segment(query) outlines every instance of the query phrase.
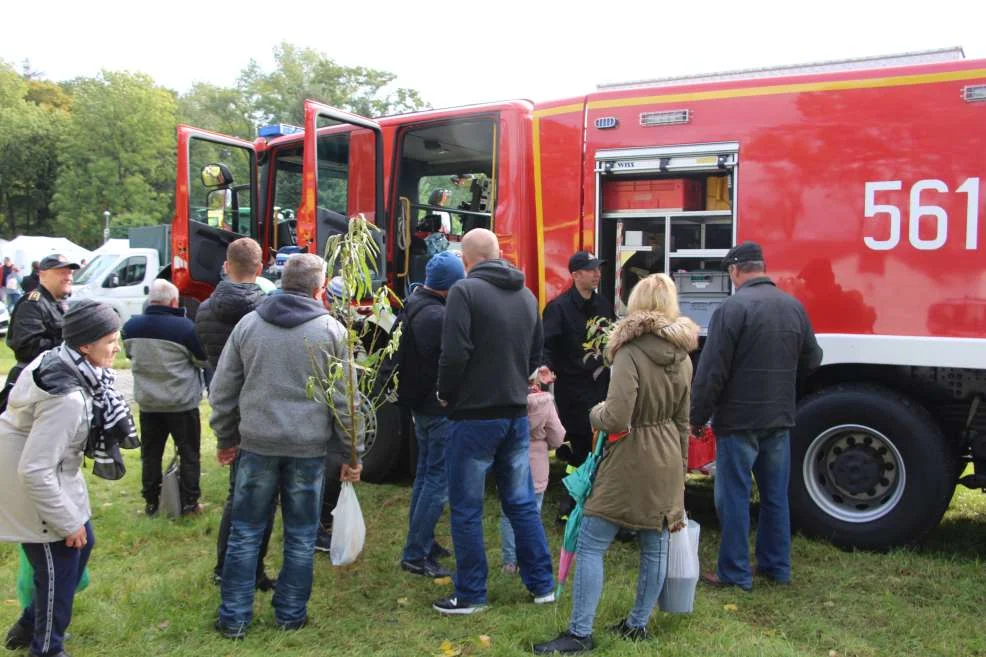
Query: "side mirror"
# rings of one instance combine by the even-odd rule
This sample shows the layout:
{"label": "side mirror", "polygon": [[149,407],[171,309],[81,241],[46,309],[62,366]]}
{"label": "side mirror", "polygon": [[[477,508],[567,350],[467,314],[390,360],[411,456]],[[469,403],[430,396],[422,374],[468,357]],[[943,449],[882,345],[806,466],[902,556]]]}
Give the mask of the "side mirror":
{"label": "side mirror", "polygon": [[214,163],[203,166],[201,173],[201,178],[202,182],[205,187],[225,187],[231,185],[233,181],[233,177],[229,169],[226,165],[219,163]]}
{"label": "side mirror", "polygon": [[119,275],[113,272],[104,282],[103,287],[110,288],[114,288],[119,286],[120,282]]}

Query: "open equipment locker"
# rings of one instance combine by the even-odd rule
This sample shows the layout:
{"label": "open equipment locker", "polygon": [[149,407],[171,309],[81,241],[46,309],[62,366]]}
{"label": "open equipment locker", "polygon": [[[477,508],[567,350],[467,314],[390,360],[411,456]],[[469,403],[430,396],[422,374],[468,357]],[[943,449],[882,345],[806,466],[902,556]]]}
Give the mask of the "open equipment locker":
{"label": "open equipment locker", "polygon": [[[696,320],[705,336],[712,313],[731,292],[731,285],[721,269],[721,262],[736,239],[736,201],[738,189],[738,143],[719,143],[635,149],[601,150],[596,153],[596,256],[614,263],[614,267],[604,272],[601,289],[612,292],[617,316],[626,313],[626,302],[633,285],[642,277],[658,271],[668,273],[675,279],[679,289],[679,303],[682,314]],[[694,209],[659,207],[642,209],[604,209],[603,199],[608,185],[619,180],[653,180],[684,179],[701,182],[703,189],[724,175],[729,185],[729,209]]]}

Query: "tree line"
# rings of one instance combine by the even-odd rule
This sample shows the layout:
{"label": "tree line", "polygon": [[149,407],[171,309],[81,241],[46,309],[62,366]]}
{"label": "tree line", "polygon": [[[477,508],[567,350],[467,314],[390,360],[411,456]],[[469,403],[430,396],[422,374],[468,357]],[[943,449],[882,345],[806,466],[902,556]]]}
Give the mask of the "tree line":
{"label": "tree line", "polygon": [[251,59],[230,87],[197,82],[184,94],[162,87],[146,74],[105,70],[95,76],[63,81],[48,81],[25,62],[20,69],[0,59],[0,237],[11,239],[21,234],[65,236],[90,249],[101,243],[104,211],[111,211],[113,235],[125,237],[127,227],[169,223],[174,208],[176,126],[181,123],[253,140],[258,126],[277,122],[303,125],[303,99],[310,98],[368,117],[423,109],[426,105],[416,90],[394,87],[395,75],[386,71],[339,64],[319,51],[283,42],[274,49],[274,66],[269,71]]}

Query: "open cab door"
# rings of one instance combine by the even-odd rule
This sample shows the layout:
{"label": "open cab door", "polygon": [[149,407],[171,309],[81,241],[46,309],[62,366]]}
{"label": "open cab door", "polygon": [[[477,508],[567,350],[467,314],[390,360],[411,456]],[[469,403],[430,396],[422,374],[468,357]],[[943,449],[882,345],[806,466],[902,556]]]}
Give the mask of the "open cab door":
{"label": "open cab door", "polygon": [[171,279],[184,296],[203,301],[220,281],[228,244],[241,237],[258,237],[257,204],[257,155],[255,145],[244,140],[179,124],[175,204],[176,210],[172,225],[172,246]]}
{"label": "open cab door", "polygon": [[324,256],[326,242],[330,236],[346,231],[349,218],[361,212],[379,228],[378,243],[381,248],[375,279],[383,282],[386,278],[386,252],[384,246],[385,214],[383,187],[383,135],[380,125],[369,119],[333,108],[313,100],[305,100],[305,120],[302,200],[297,219],[297,244],[302,250]]}

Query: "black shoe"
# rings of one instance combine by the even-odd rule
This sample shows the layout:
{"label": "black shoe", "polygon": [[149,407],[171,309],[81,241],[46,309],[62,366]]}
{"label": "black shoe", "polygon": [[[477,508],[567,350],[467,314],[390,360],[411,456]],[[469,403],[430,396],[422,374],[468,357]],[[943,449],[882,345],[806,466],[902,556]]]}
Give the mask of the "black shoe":
{"label": "black shoe", "polygon": [[271,591],[275,589],[277,582],[276,578],[271,578],[264,574],[260,574],[262,575],[256,579],[256,589],[265,592]]}
{"label": "black shoe", "polygon": [[326,533],[319,530],[316,538],[315,549],[316,551],[328,553],[331,547],[331,533]]}
{"label": "black shoe", "polygon": [[301,629],[305,627],[308,623],[308,616],[300,621],[289,623],[280,623],[276,622],[275,624],[278,629],[284,631],[296,631]]}
{"label": "black shoe", "polygon": [[609,631],[618,635],[625,639],[632,641],[641,641],[650,639],[652,636],[646,627],[641,628],[629,626],[625,619],[618,623],[607,628]]}
{"label": "black shoe", "polygon": [[225,638],[233,640],[241,640],[245,638],[246,634],[246,627],[238,628],[233,628],[225,626],[218,620],[215,621],[214,628],[217,632]]}
{"label": "black shoe", "polygon": [[558,637],[551,641],[533,646],[533,650],[534,654],[549,654],[553,653],[568,654],[577,654],[590,651],[594,648],[592,636],[580,637],[574,635],[567,631],[561,633]]}
{"label": "black shoe", "polygon": [[559,503],[558,511],[556,519],[559,522],[566,522],[570,513],[574,510],[575,504],[573,498],[566,494],[564,498]]}
{"label": "black shoe", "polygon": [[15,650],[29,647],[33,636],[33,628],[29,628],[24,626],[17,621],[7,633],[5,641],[5,648],[9,650]]}
{"label": "black shoe", "polygon": [[203,512],[204,508],[202,504],[196,503],[191,503],[183,506],[180,513],[181,516],[192,516],[197,515]]}
{"label": "black shoe", "polygon": [[401,560],[400,567],[411,574],[420,575],[432,578],[438,578],[451,576],[452,572],[438,564],[429,558],[418,560]]}
{"label": "black shoe", "polygon": [[451,557],[452,555],[451,551],[434,541],[428,556],[431,560],[436,561],[439,559]]}
{"label": "black shoe", "polygon": [[156,516],[159,510],[159,503],[155,502],[149,502],[145,505],[145,509],[144,511],[147,516],[152,517]]}
{"label": "black shoe", "polygon": [[222,576],[221,572],[214,572],[212,576],[212,583],[217,586],[220,586],[222,581]]}
{"label": "black shoe", "polygon": [[[61,651],[55,655],[51,656],[52,657],[70,657],[72,656],[68,653],[64,651]],[[38,657],[33,653],[29,653],[29,657]]]}
{"label": "black shoe", "polygon": [[433,609],[445,615],[468,615],[483,611],[488,607],[484,604],[473,604],[460,600],[454,596],[441,599],[433,603]]}

